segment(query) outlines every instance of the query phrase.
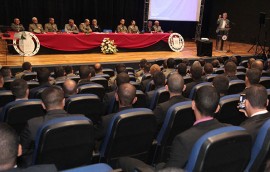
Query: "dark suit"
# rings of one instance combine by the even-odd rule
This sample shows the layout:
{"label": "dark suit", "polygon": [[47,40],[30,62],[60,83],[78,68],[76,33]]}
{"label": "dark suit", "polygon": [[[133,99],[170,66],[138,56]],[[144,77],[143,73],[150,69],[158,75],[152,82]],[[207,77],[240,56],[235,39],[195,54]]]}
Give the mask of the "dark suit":
{"label": "dark suit", "polygon": [[143,92],[145,92],[148,85],[153,79],[152,77],[148,79],[146,79],[141,81],[141,87]]}
{"label": "dark suit", "polygon": [[258,132],[261,127],[270,117],[270,113],[269,112],[264,114],[254,116],[249,118],[243,122],[242,122],[240,126],[244,128],[251,134],[253,143],[255,142],[257,135]]}
{"label": "dark suit", "polygon": [[189,98],[189,96],[194,86],[195,86],[205,81],[201,78],[201,79],[193,81],[187,84],[186,85],[186,90],[184,92],[184,96],[188,98]]}
{"label": "dark suit", "polygon": [[115,100],[115,91],[111,91],[113,92],[106,93],[103,99],[103,103],[106,111],[106,114],[108,114],[110,106],[110,104],[113,100],[114,98]]}
{"label": "dark suit", "polygon": [[230,81],[235,80],[239,80],[239,79],[236,75],[234,76],[227,76],[229,80]]}
{"label": "dark suit", "polygon": [[188,101],[191,99],[186,98],[181,95],[182,96],[176,96],[172,97],[167,101],[159,104],[159,106],[158,104],[154,110],[154,114],[158,125],[160,129],[160,127],[161,127],[166,116],[166,114],[169,108],[175,104],[181,102]]}
{"label": "dark suit", "polygon": [[63,117],[67,117],[71,115],[66,112],[66,111],[60,109],[58,110],[51,110],[47,112],[45,116],[38,117],[28,120],[28,121],[25,128],[22,132],[20,138],[23,150],[23,154],[22,159],[23,159],[23,163],[26,163],[26,166],[30,165],[30,164],[32,161],[32,156],[34,148],[34,144],[37,132],[40,127],[46,122],[53,119]]}
{"label": "dark suit", "polygon": [[93,32],[102,32],[101,28],[98,26],[91,25],[91,28]]}
{"label": "dark suit", "polygon": [[41,172],[57,172],[57,170],[55,166],[56,165],[36,165],[26,168],[22,169],[24,168],[15,168],[5,171],[8,172],[38,172],[36,171]]}

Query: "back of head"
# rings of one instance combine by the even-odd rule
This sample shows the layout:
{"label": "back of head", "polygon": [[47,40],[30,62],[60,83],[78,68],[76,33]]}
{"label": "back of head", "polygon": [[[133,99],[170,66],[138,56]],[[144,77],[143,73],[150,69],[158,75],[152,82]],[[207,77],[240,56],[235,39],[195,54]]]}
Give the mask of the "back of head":
{"label": "back of head", "polygon": [[42,101],[46,108],[46,110],[61,109],[63,108],[63,104],[62,103],[64,99],[64,94],[61,88],[57,87],[48,87],[43,91],[41,95]]}
{"label": "back of head", "polygon": [[249,69],[251,69],[251,67],[252,63],[256,60],[253,58],[249,58],[248,60],[248,64],[247,64]]}
{"label": "back of head", "polygon": [[65,76],[65,71],[63,67],[61,66],[57,66],[59,67],[55,67],[54,71],[55,75],[56,78]]}
{"label": "back of head", "polygon": [[140,68],[144,68],[144,66],[147,62],[147,60],[145,59],[141,59],[139,63]]}
{"label": "back of head", "polygon": [[118,74],[116,78],[116,83],[117,87],[118,87],[123,84],[125,83],[129,83],[130,81],[129,75],[125,72],[121,72],[123,73]]}
{"label": "back of head", "polygon": [[227,77],[223,75],[219,75],[217,76],[213,79],[213,83],[212,81],[214,87],[216,88],[217,92],[221,95],[226,95],[229,87],[229,81],[228,77]]}
{"label": "back of head", "polygon": [[204,66],[206,62],[205,61],[203,58],[200,58],[199,61],[202,67]]}
{"label": "back of head", "polygon": [[224,57],[217,57],[217,61],[218,60],[220,64],[224,64],[224,59],[222,59],[228,57],[226,56]]}
{"label": "back of head", "polygon": [[161,87],[165,85],[165,80],[166,78],[163,72],[156,72],[155,74],[154,72],[153,79],[154,83],[156,88],[157,88]]}
{"label": "back of head", "polygon": [[234,62],[237,66],[238,65],[238,61],[237,57],[233,56],[231,58],[230,56],[230,61]]}
{"label": "back of head", "polygon": [[175,67],[175,60],[173,58],[169,58],[167,61],[167,67],[172,69],[173,68]]}
{"label": "back of head", "polygon": [[218,106],[220,97],[218,93],[214,87],[210,86],[204,86],[200,88],[199,88],[196,93],[194,99],[196,107],[202,116],[213,116]]}
{"label": "back of head", "polygon": [[202,75],[202,68],[200,64],[201,63],[196,63],[194,62],[190,69],[191,75],[193,79],[193,80],[197,80],[201,79]]}
{"label": "back of head", "polygon": [[187,72],[187,65],[184,63],[180,63],[178,66],[178,73],[182,76],[186,76]]}
{"label": "back of head", "polygon": [[219,68],[220,66],[219,61],[217,60],[213,60],[212,62],[213,68]]}
{"label": "back of head", "polygon": [[130,83],[126,83],[121,85],[120,85],[117,90],[117,93],[120,105],[124,107],[131,106],[132,106],[133,102],[134,98],[135,100],[136,94],[136,88],[132,85]]}
{"label": "back of head", "polygon": [[149,73],[150,72],[151,64],[152,63],[147,63],[149,62],[145,63],[144,70],[145,73]]}
{"label": "back of head", "polygon": [[265,109],[267,105],[267,99],[268,97],[266,88],[264,86],[257,84],[255,84],[246,89],[246,98],[249,102],[252,107],[254,108]]}
{"label": "back of head", "polygon": [[230,61],[226,63],[224,69],[226,74],[230,76],[234,76],[235,75],[237,71],[237,67],[235,63],[231,61]]}
{"label": "back of head", "polygon": [[169,77],[167,81],[168,89],[170,93],[178,94],[182,94],[182,93],[184,86],[184,81],[182,76],[177,73],[172,73]]}
{"label": "back of head", "polygon": [[118,75],[119,74],[123,72],[126,72],[126,68],[125,64],[119,63],[121,64],[117,64],[115,68]]}
{"label": "back of head", "polygon": [[65,69],[66,74],[69,74],[73,72],[73,67],[71,66],[66,66]]}
{"label": "back of head", "polygon": [[213,72],[213,65],[210,63],[206,63],[204,66],[204,70],[205,74],[212,74]]}
{"label": "back of head", "polygon": [[161,70],[160,66],[156,64],[153,64],[150,68],[150,74],[152,75],[157,72],[160,72]]}
{"label": "back of head", "polygon": [[260,60],[256,60],[252,63],[251,68],[252,69],[257,69],[262,73],[264,66],[263,62]]}
{"label": "back of head", "polygon": [[73,95],[77,93],[77,85],[75,81],[70,79],[68,79],[64,82],[63,86],[63,90],[66,96]]}
{"label": "back of head", "polygon": [[28,93],[28,85],[26,81],[22,79],[17,79],[13,81],[10,86],[11,90],[13,94],[16,98],[17,99],[27,98],[28,96],[27,91]]}
{"label": "back of head", "polygon": [[0,171],[2,171],[14,168],[14,167],[16,164],[16,160],[18,153],[19,138],[15,130],[9,126],[5,123],[0,123]]}
{"label": "back of head", "polygon": [[50,70],[49,72],[48,68],[41,68],[37,70],[37,78],[40,84],[48,82],[49,80],[50,74]]}
{"label": "back of head", "polygon": [[30,62],[24,62],[22,65],[22,69],[25,70],[30,71],[32,68],[32,66]]}
{"label": "back of head", "polygon": [[96,63],[94,66],[95,72],[98,73],[102,71],[102,67],[100,63]]}
{"label": "back of head", "polygon": [[256,69],[249,69],[248,71],[247,69],[246,75],[246,79],[248,79],[248,81],[251,85],[258,84],[260,80],[261,76],[261,74],[260,70]]}
{"label": "back of head", "polygon": [[5,67],[2,67],[0,71],[1,71],[1,73],[5,79],[6,78],[11,77],[12,73],[11,75],[11,69],[9,67],[3,66]]}
{"label": "back of head", "polygon": [[79,74],[81,79],[88,79],[95,76],[95,71],[93,67],[91,67],[84,65],[85,66],[80,66],[79,70]]}

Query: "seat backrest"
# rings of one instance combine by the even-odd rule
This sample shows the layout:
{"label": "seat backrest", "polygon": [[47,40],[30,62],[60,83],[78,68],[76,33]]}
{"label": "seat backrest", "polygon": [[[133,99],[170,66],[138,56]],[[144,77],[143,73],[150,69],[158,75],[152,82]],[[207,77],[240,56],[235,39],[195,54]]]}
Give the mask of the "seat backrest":
{"label": "seat backrest", "polygon": [[245,89],[246,85],[245,86],[245,81],[241,80],[231,80],[229,83],[228,94],[237,94],[241,92]]}
{"label": "seat backrest", "polygon": [[42,101],[37,99],[31,99],[29,100],[22,100],[13,102],[5,107],[5,111],[3,112],[4,116],[4,121],[6,122],[16,130],[19,135],[25,127],[26,124],[29,119],[36,117],[42,116],[46,113],[42,106]]}
{"label": "seat backrest", "polygon": [[37,73],[35,72],[31,72],[27,73],[24,73],[21,78],[27,81],[34,80],[37,78]]}
{"label": "seat backrest", "polygon": [[242,72],[246,73],[246,68],[243,66],[237,66],[237,70],[238,72]]}
{"label": "seat backrest", "polygon": [[142,81],[148,79],[149,79],[153,76],[149,73],[142,76]]}
{"label": "seat backrest", "polygon": [[107,74],[111,77],[112,77],[116,74],[115,73],[113,69],[105,68],[101,70],[103,71],[102,72],[105,74]]}
{"label": "seat backrest", "polygon": [[244,170],[249,160],[251,151],[252,141],[251,137],[243,128],[234,126],[229,126],[213,130],[203,135],[195,144],[192,149],[186,168],[187,171],[191,172],[195,172],[208,171],[206,172],[223,171],[238,172]]}
{"label": "seat backrest", "polygon": [[66,78],[73,80],[77,83],[79,83],[77,82],[81,79],[80,78],[79,76],[73,76],[69,77]]}
{"label": "seat backrest", "polygon": [[10,90],[10,84],[15,80],[12,78],[10,79],[6,79],[5,78],[3,87],[8,90]]}
{"label": "seat backrest", "polygon": [[11,91],[7,90],[2,90],[4,91],[0,91],[0,107],[2,107],[9,103],[10,102],[14,101],[15,99],[15,98]]}
{"label": "seat backrest", "polygon": [[101,77],[106,79],[109,80],[110,76],[109,74],[96,74],[95,78],[96,77]]}
{"label": "seat backrest", "polygon": [[126,67],[126,71],[129,72],[133,73],[134,75],[135,73],[135,72],[134,68],[130,67]]}
{"label": "seat backrest", "polygon": [[260,129],[257,135],[256,140],[253,146],[251,154],[251,158],[249,163],[245,171],[250,172],[263,171],[266,163],[266,160],[269,159],[270,138],[270,120],[267,120]]}
{"label": "seat backrest", "polygon": [[151,91],[155,89],[155,85],[153,80],[149,82],[148,83],[146,87],[145,92],[147,92]]}
{"label": "seat backrest", "polygon": [[32,98],[41,99],[41,95],[43,91],[47,88],[49,87],[43,87],[41,88],[40,88],[37,90],[35,92],[33,96],[34,97],[30,97]]}
{"label": "seat backrest", "polygon": [[234,125],[239,125],[248,118],[241,112],[240,113],[238,108],[237,108],[239,101],[240,94],[235,94],[235,95],[231,95],[225,96],[221,98],[219,103],[220,105],[220,110],[215,116],[215,118],[219,120],[222,123],[226,123]]}
{"label": "seat backrest", "polygon": [[224,68],[218,68],[214,70],[214,73],[217,74],[223,74],[224,72]]}
{"label": "seat backrest", "polygon": [[136,82],[136,79],[134,75],[133,74],[129,74],[129,77],[130,81],[135,82]]}
{"label": "seat backrest", "polygon": [[193,99],[198,89],[204,86],[212,86],[212,83],[208,82],[205,82],[198,84],[193,87],[190,93],[189,98],[192,99]]}
{"label": "seat backrest", "polygon": [[136,94],[137,100],[135,104],[133,104],[133,107],[136,108],[146,108],[147,106],[146,99],[146,95],[140,90],[136,90]]}
{"label": "seat backrest", "polygon": [[72,169],[61,171],[64,172],[112,172],[113,170],[108,164],[100,163],[96,164],[86,166],[80,167],[79,167]]}
{"label": "seat backrest", "polygon": [[99,84],[103,86],[105,90],[108,88],[108,80],[106,78],[97,76],[98,77],[93,77],[89,80],[92,82]]}
{"label": "seat backrest", "polygon": [[39,86],[39,82],[35,81],[27,81],[28,88],[31,89]]}
{"label": "seat backrest", "polygon": [[78,95],[73,95],[66,99],[65,109],[68,113],[73,114],[82,114],[91,119],[94,124],[95,124],[100,121],[102,115],[104,115],[104,111],[102,105],[102,103],[100,99],[97,95],[91,94],[80,94]]}
{"label": "seat backrest", "polygon": [[134,157],[138,158],[147,155],[152,143],[156,129],[156,121],[152,111],[150,109],[142,108],[135,108],[121,111],[114,115],[110,123],[100,150],[100,154],[101,158],[108,162],[113,161],[119,157],[128,156]]}
{"label": "seat backrest", "polygon": [[156,140],[157,140],[158,149],[159,149],[155,158],[156,160],[154,161],[164,162],[163,160],[167,159],[167,158],[169,154],[172,143],[175,136],[192,127],[195,121],[195,116],[192,107],[191,101],[187,101],[185,102],[181,102],[174,105],[170,107],[166,114],[166,116],[161,129],[159,132]]}
{"label": "seat backrest", "polygon": [[247,63],[248,65],[248,60],[245,60],[241,61],[239,65],[243,66],[243,67],[247,68],[248,67]]}
{"label": "seat backrest", "polygon": [[136,89],[137,90],[141,90],[141,85],[138,83],[134,81],[130,81],[130,85],[131,83]]}
{"label": "seat backrest", "polygon": [[261,77],[260,80],[259,84],[263,85],[266,89],[269,89],[270,87],[270,77]]}
{"label": "seat backrest", "polygon": [[[268,98],[270,101],[270,89],[267,89]],[[267,110],[270,111],[270,103],[268,103]]]}
{"label": "seat backrest", "polygon": [[183,79],[184,79],[184,83],[187,84],[193,81],[193,79],[189,76],[184,76]]}
{"label": "seat backrest", "polygon": [[55,164],[58,170],[68,169],[84,165],[90,164],[91,163],[93,148],[94,150],[94,140],[93,125],[91,121],[87,118],[83,116],[77,116],[63,117],[50,120],[43,124],[39,129],[36,136],[35,141],[35,148],[33,158],[33,164]]}
{"label": "seat backrest", "polygon": [[237,72],[236,74],[237,78],[244,81],[246,76],[247,75],[243,72]]}
{"label": "seat backrest", "polygon": [[212,82],[215,77],[219,75],[217,74],[210,74],[212,75],[208,75],[206,78],[207,83],[208,82]]}
{"label": "seat backrest", "polygon": [[153,109],[151,110],[155,109],[156,105],[159,105],[157,104],[162,103],[169,100],[170,96],[168,91],[164,88],[166,87],[162,87],[162,88],[157,89],[155,92],[150,104],[150,109]]}
{"label": "seat backrest", "polygon": [[86,85],[79,86],[78,89],[78,94],[94,94],[98,96],[102,101],[105,94],[105,90],[103,86],[99,84],[84,84]]}

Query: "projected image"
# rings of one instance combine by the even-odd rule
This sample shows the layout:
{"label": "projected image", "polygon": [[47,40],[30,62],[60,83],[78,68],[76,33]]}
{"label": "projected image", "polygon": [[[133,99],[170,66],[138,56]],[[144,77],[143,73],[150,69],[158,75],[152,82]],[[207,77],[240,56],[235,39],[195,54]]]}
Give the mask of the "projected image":
{"label": "projected image", "polygon": [[199,20],[201,0],[150,0],[149,13],[149,19],[152,20],[159,20],[178,21],[197,21]]}

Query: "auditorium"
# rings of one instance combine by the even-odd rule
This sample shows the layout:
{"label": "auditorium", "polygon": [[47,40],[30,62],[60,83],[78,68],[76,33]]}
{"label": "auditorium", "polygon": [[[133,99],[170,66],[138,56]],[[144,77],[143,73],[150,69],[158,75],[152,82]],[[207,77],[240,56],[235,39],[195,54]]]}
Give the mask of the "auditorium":
{"label": "auditorium", "polygon": [[270,172],[270,65],[270,0],[247,0],[243,1],[217,0],[41,0],[1,0],[0,21],[0,171],[13,172],[164,172]]}

